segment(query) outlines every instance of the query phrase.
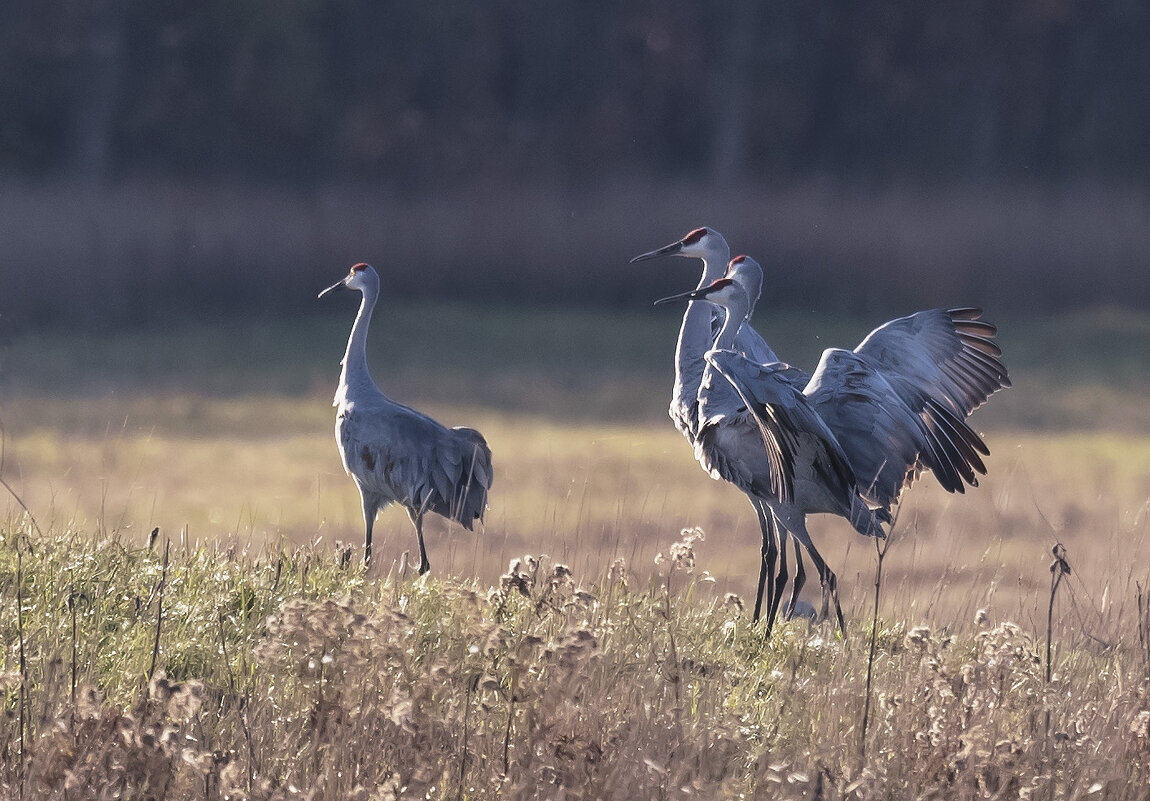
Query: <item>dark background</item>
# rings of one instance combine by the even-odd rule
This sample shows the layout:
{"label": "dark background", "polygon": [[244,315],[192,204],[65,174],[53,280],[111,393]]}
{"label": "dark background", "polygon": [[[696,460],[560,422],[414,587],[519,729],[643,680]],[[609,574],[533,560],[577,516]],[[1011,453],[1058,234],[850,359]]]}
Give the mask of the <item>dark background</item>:
{"label": "dark background", "polygon": [[217,0],[186,4],[120,0],[4,0],[0,37],[0,310],[11,324],[117,327],[240,311],[276,315],[310,308],[315,293],[360,259],[380,266],[389,289],[406,297],[585,305],[634,304],[690,285],[696,274],[684,264],[627,268],[627,259],[708,223],[765,264],[770,304],[869,312],[974,302],[1036,313],[1095,305],[1150,307],[1150,160],[1150,6],[1140,0],[1027,0],[925,3],[916,0],[539,2],[523,0],[417,2]]}

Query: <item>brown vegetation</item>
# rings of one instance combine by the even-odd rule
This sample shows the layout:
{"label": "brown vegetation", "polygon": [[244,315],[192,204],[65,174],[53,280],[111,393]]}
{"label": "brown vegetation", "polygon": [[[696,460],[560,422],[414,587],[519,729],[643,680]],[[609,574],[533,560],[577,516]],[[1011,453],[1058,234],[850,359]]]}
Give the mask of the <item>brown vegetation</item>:
{"label": "brown vegetation", "polygon": [[[5,586],[0,626],[28,657],[3,669],[9,714],[0,722],[1,780],[6,797],[84,798],[687,798],[769,794],[776,798],[1062,797],[1141,798],[1150,775],[1150,662],[1135,642],[1147,634],[1145,610],[1122,616],[1123,644],[1060,643],[1049,682],[1036,638],[991,610],[939,627],[881,623],[875,660],[874,705],[865,750],[860,739],[867,653],[856,625],[844,643],[829,628],[791,622],[766,641],[733,599],[706,601],[694,580],[699,532],[689,531],[661,557],[651,582],[640,582],[621,560],[591,584],[547,557],[515,559],[496,588],[398,576],[370,579],[332,550],[293,549],[257,555],[230,549],[173,550],[169,584],[162,583],[160,550],[77,533],[43,538],[17,527],[7,527],[0,548]],[[150,675],[151,643],[159,630],[161,669]]]}

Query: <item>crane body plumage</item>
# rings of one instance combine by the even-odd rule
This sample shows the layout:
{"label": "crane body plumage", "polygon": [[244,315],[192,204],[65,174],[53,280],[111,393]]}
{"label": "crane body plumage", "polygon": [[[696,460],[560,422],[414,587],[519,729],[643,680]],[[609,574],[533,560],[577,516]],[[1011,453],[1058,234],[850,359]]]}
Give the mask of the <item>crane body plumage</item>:
{"label": "crane body plumage", "polygon": [[371,377],[366,358],[367,331],[379,293],[379,276],[371,266],[357,263],[346,278],[321,293],[320,298],[339,289],[357,289],[364,295],[350,334],[334,402],[337,410],[335,432],[344,468],[353,479],[361,496],[365,526],[365,561],[370,561],[372,533],[376,513],[393,502],[405,507],[417,532],[421,574],[430,570],[422,530],[423,516],[430,511],[455,521],[472,531],[476,520],[482,520],[493,475],[490,449],[480,432],[466,427],[447,428],[423,413],[387,397]]}
{"label": "crane body plumage", "polygon": [[[853,469],[834,434],[794,383],[800,372],[781,362],[760,364],[731,348],[734,331],[746,317],[751,304],[740,284],[726,276],[704,289],[688,293],[685,297],[709,300],[725,311],[727,319],[706,358],[707,364],[701,386],[699,435],[696,440],[695,457],[712,476],[730,481],[769,509],[772,516],[808,554],[819,575],[825,599],[834,598],[836,615],[843,624],[836,591],[836,578],[816,548],[806,528],[805,516],[812,513],[832,513],[847,519],[862,535],[885,536],[880,524],[890,517],[869,507],[860,494]],[[725,400],[714,410],[707,396],[708,388],[725,385],[735,390],[742,403],[733,409]],[[767,623],[772,622],[781,598],[781,586],[771,596]],[[801,589],[802,581],[796,573],[796,586]]]}

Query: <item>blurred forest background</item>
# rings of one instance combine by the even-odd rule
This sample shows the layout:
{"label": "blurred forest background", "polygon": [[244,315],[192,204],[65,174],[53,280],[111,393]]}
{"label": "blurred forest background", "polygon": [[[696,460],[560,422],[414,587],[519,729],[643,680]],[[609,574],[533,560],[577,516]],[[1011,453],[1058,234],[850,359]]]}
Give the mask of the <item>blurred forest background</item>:
{"label": "blurred forest background", "polygon": [[175,4],[125,0],[4,0],[0,42],[0,320],[9,330],[52,326],[118,328],[246,310],[275,316],[310,308],[316,292],[358,259],[377,263],[391,289],[408,297],[629,306],[690,285],[694,269],[628,269],[626,259],[707,223],[766,264],[771,307],[903,311],[920,305],[982,303],[1008,314],[1093,306],[1150,307],[1150,6],[1138,0],[982,0],[945,4],[892,0],[763,3],[747,0],[404,2],[292,0]]}

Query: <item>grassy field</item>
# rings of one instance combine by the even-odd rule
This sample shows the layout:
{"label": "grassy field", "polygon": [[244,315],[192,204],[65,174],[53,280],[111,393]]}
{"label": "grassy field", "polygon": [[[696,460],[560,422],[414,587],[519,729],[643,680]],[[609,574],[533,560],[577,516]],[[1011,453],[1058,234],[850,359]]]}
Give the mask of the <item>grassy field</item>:
{"label": "grassy field", "polygon": [[[12,761],[18,745],[15,717],[5,721],[6,786],[48,769],[54,744],[120,764],[160,765],[173,797],[288,796],[289,784],[322,798],[381,797],[392,778],[413,797],[571,797],[589,775],[588,797],[678,797],[683,786],[716,798],[777,788],[777,797],[876,797],[1022,795],[1057,787],[1057,797],[1131,797],[1146,773],[1147,665],[1137,591],[1150,585],[1149,316],[1098,312],[1053,319],[997,317],[1015,388],[996,397],[974,419],[991,447],[990,474],[976,491],[952,497],[923,480],[907,492],[885,569],[870,758],[856,754],[876,554],[840,520],[812,520],[812,532],[839,578],[852,635],[846,643],[797,622],[767,645],[725,595],[750,599],[758,545],[757,525],[740,493],[705,476],[665,417],[677,314],[645,309],[624,313],[446,306],[380,307],[370,348],[375,377],[386,391],[451,423],[477,426],[493,446],[497,474],[485,528],[474,535],[439,523],[429,526],[428,545],[438,581],[411,583],[393,570],[415,541],[404,513],[389,509],[376,528],[378,565],[340,568],[341,544],[363,544],[357,496],[334,450],[330,401],[352,308],[344,303],[327,315],[293,321],[211,321],[119,335],[16,337],[4,351],[0,412],[6,432],[2,474],[36,517],[39,535],[8,497],[2,572],[6,641],[15,644],[20,587],[33,695],[20,705],[18,655],[4,652],[10,712],[27,711],[26,733],[41,738],[30,762]],[[818,319],[791,313],[759,320],[759,330],[796,364],[813,364],[822,346],[856,342],[875,321]],[[1048,686],[1037,664],[1049,600],[1050,547],[1064,542],[1073,568],[1056,604],[1056,681]],[[183,684],[177,710],[157,684],[145,700],[159,600],[167,611],[157,665]],[[549,555],[523,595],[488,592],[523,554]],[[654,558],[697,526],[691,577]],[[171,581],[161,590],[160,550],[145,547],[153,526],[172,544]],[[81,732],[126,731],[124,752],[97,751]],[[77,687],[96,687],[95,701],[71,704],[71,642],[77,643]],[[168,730],[199,744],[148,751],[147,741]],[[71,635],[69,612],[83,582],[87,608]],[[326,655],[350,661],[328,671],[307,664]],[[613,703],[578,708],[571,698],[606,698]],[[283,627],[311,632],[293,646]],[[436,754],[405,773],[413,753]],[[558,562],[570,567],[575,581],[553,575]],[[363,757],[380,740],[380,760]],[[380,702],[367,711],[353,696]]]}
{"label": "grassy field", "polygon": [[[356,491],[342,471],[332,437],[331,397],[353,304],[348,301],[326,315],[293,322],[186,324],[169,330],[98,336],[37,336],[13,341],[6,352],[2,415],[8,433],[3,474],[48,529],[116,530],[141,539],[156,526],[173,536],[261,545],[267,541],[361,543],[362,529]],[[709,535],[701,560],[723,591],[744,592],[759,535],[749,506],[736,490],[706,477],[665,415],[677,313],[645,308],[632,313],[384,305],[378,314],[370,353],[376,378],[395,397],[427,410],[449,424],[469,424],[484,430],[496,456],[497,482],[484,530],[475,536],[437,522],[430,525],[431,557],[448,575],[494,581],[514,555],[544,552],[595,575],[617,555],[644,564],[683,528],[701,526]],[[906,493],[902,526],[909,534],[891,552],[890,575],[905,580],[908,602],[939,602],[933,589],[943,575],[967,604],[972,586],[1014,604],[1055,539],[1063,539],[1096,586],[1112,567],[1112,552],[1096,547],[1101,532],[1123,554],[1146,555],[1145,512],[1150,476],[1150,409],[1142,400],[1150,386],[1143,354],[1150,351],[1150,317],[1099,313],[1070,318],[1004,321],[1001,335],[1016,387],[995,397],[975,418],[991,446],[990,474],[977,491],[952,498],[925,480]],[[865,321],[813,320],[793,313],[761,320],[760,329],[797,364],[813,364],[825,344],[856,342],[870,328]],[[814,519],[816,538],[843,574],[845,593],[864,592],[873,557],[840,521]],[[377,529],[381,572],[415,543],[405,514],[392,508]]]}

